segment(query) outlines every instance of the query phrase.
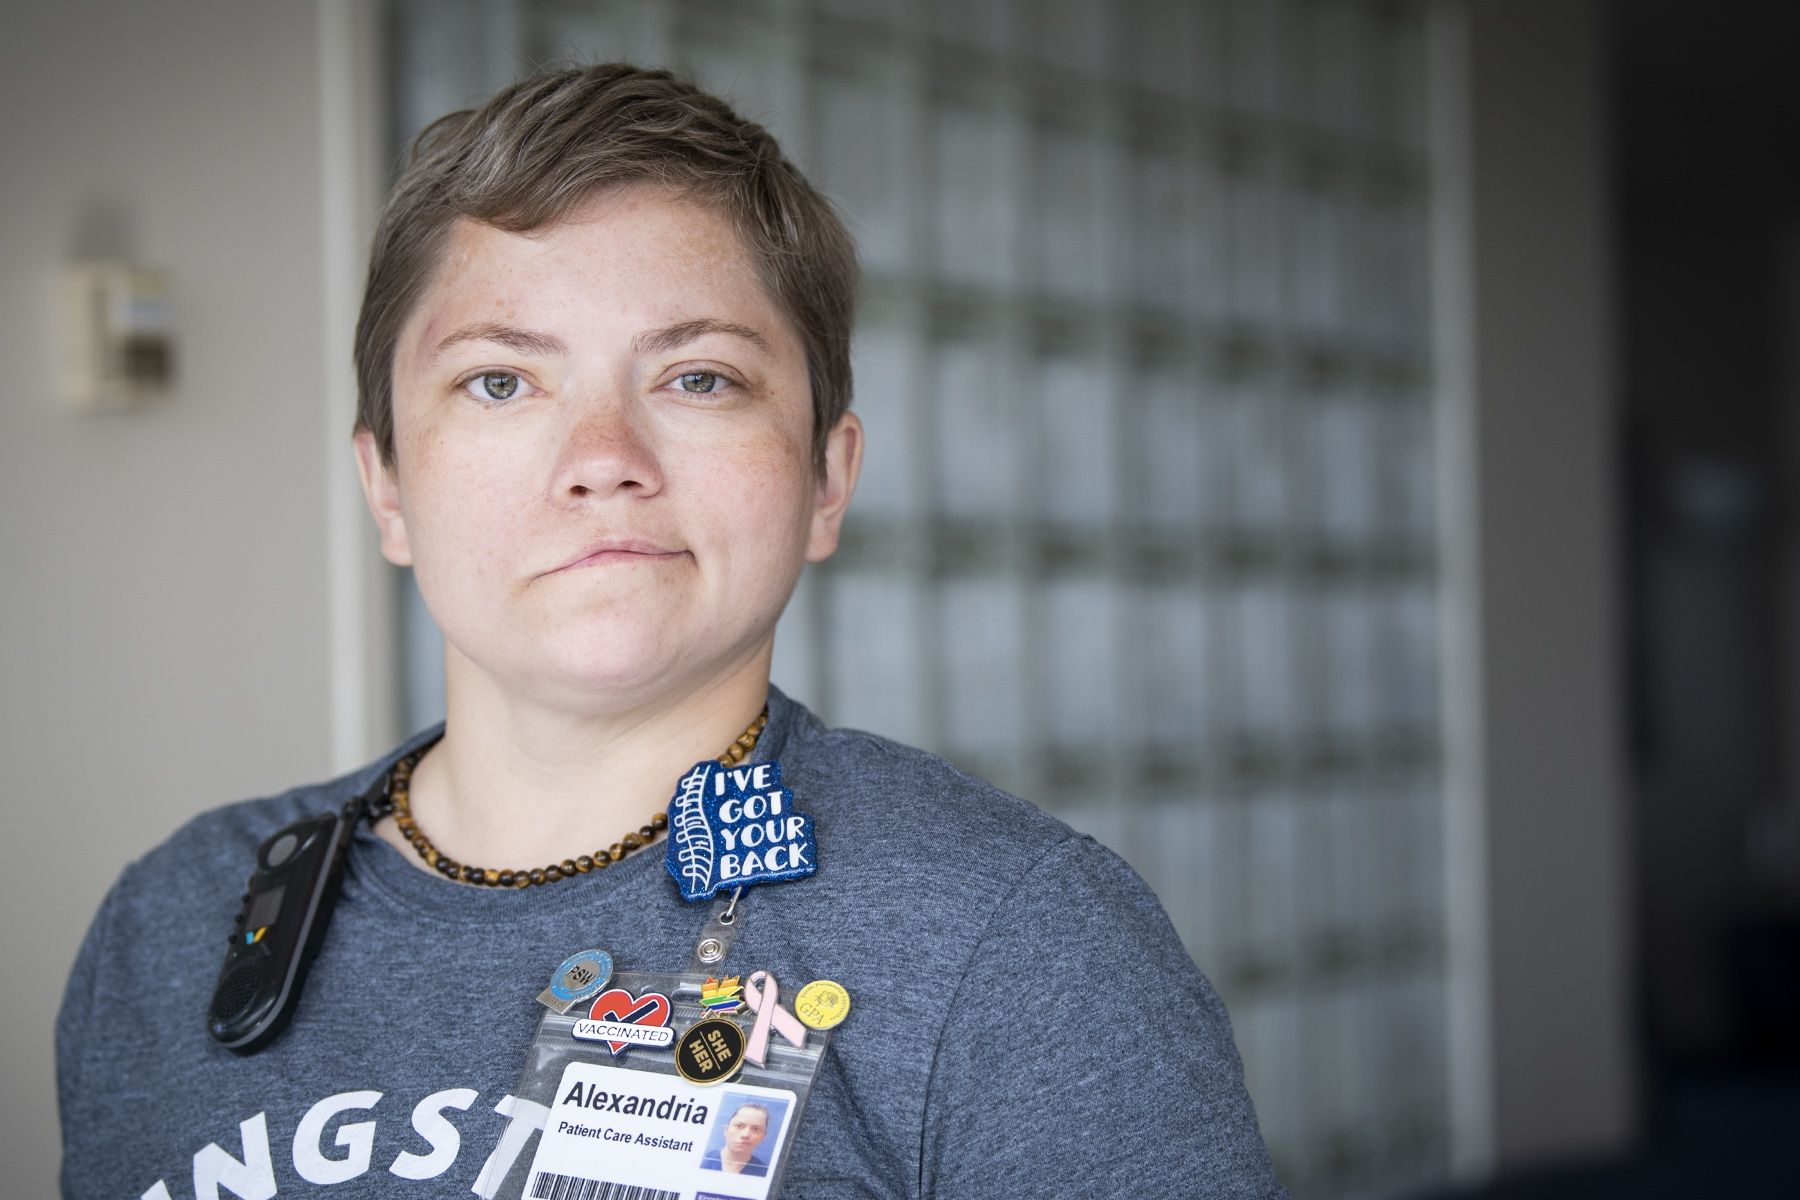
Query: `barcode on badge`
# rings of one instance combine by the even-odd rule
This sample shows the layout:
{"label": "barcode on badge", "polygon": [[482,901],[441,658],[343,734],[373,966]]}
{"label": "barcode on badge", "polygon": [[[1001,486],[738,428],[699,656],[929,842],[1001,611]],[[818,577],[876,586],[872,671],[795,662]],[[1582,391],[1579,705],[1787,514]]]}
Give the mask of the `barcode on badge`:
{"label": "barcode on badge", "polygon": [[540,1172],[534,1177],[528,1195],[534,1200],[679,1200],[680,1192],[558,1174],[549,1172]]}

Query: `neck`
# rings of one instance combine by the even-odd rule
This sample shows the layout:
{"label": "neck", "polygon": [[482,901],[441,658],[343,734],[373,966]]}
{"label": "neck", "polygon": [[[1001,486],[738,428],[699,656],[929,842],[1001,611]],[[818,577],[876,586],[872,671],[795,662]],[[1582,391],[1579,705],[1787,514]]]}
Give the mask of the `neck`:
{"label": "neck", "polygon": [[[497,868],[530,868],[579,856],[611,845],[666,807],[678,777],[698,760],[720,756],[762,710],[768,693],[769,646],[720,677],[677,697],[653,697],[612,709],[572,712],[509,694],[450,647],[446,653],[446,735],[417,765],[411,783],[412,811],[419,826],[442,852],[462,862]],[[403,844],[390,821],[379,826],[388,841]]]}

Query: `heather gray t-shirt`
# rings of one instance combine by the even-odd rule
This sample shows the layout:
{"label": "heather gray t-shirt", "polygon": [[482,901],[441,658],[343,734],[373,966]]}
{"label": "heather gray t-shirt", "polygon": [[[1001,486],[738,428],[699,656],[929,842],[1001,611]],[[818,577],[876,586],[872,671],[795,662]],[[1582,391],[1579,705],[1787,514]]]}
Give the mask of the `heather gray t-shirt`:
{"label": "heather gray t-shirt", "polygon": [[[771,691],[769,724],[752,759],[778,758],[799,808],[814,815],[820,870],[812,878],[749,890],[726,971],[770,970],[785,986],[828,977],[849,989],[853,1013],[835,1032],[791,1151],[784,1197],[1279,1196],[1220,1001],[1180,945],[1153,895],[1127,865],[1092,840],[934,757],[861,732],[827,729],[802,707]],[[685,971],[709,906],[683,903],[656,847],[610,868],[549,886],[509,891],[458,886],[421,870],[362,826],[351,848],[335,917],[290,1028],[257,1056],[239,1058],[211,1041],[203,1022],[240,894],[260,842],[285,823],[339,807],[427,734],[350,777],[205,813],[125,871],[108,896],[81,950],[58,1021],[58,1056],[67,1199],[466,1196],[486,1163],[532,1153],[537,1135],[509,1129],[512,1093],[541,1010],[534,999],[564,956],[592,945],[609,949],[620,970]]]}

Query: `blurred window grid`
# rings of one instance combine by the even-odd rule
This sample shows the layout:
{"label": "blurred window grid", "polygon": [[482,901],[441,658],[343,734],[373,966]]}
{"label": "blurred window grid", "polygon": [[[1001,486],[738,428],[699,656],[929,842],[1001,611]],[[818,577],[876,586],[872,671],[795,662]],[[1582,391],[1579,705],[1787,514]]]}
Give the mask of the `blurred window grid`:
{"label": "blurred window grid", "polygon": [[[1185,944],[1228,1002],[1264,1134],[1296,1197],[1393,1194],[1448,1175],[1437,588],[1422,0],[451,0],[392,0],[395,144],[441,112],[480,100],[528,64],[628,59],[683,71],[772,129],[805,172],[839,203],[859,241],[866,278],[856,345],[856,408],[869,431],[865,471],[838,556],[808,571],[778,629],[774,680],[830,720],[927,747],[1032,800],[1119,852],[1156,888]],[[409,722],[441,716],[441,661],[416,592],[405,615]]]}

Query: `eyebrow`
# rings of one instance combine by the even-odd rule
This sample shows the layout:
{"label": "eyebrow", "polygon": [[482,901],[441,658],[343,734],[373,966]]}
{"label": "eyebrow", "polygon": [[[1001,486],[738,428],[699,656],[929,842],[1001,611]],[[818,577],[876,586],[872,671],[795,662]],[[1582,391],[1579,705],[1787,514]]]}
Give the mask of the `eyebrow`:
{"label": "eyebrow", "polygon": [[[640,333],[633,339],[633,351],[641,355],[664,353],[711,334],[723,334],[741,338],[766,351],[770,349],[769,339],[754,327],[714,318],[699,318]],[[490,341],[519,352],[540,357],[567,355],[568,345],[554,334],[495,323],[485,323],[465,327],[451,333],[438,343],[435,353],[440,354],[453,345],[473,341]]]}
{"label": "eyebrow", "polygon": [[567,344],[553,334],[494,323],[467,326],[452,333],[438,343],[435,353],[440,354],[452,345],[470,341],[487,341],[494,342],[521,353],[542,357],[567,354]]}
{"label": "eyebrow", "polygon": [[641,355],[664,353],[710,334],[722,334],[743,338],[764,351],[770,350],[769,340],[758,330],[738,323],[712,318],[699,318],[640,333],[633,341],[633,350]]}

